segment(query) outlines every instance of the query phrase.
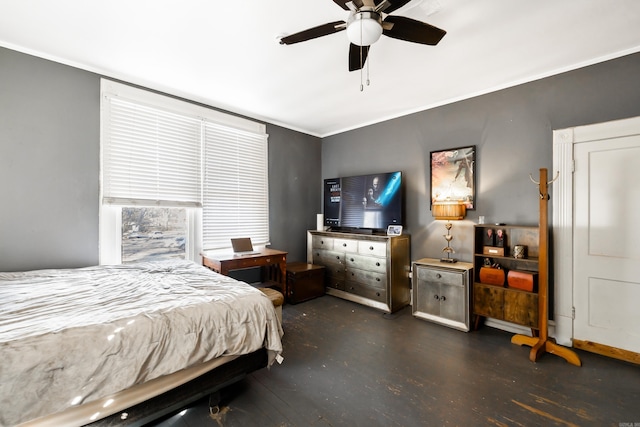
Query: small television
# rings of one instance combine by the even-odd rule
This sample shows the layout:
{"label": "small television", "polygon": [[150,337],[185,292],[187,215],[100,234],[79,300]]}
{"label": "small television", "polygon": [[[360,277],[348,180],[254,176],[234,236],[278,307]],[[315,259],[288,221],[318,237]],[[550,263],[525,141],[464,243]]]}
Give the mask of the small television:
{"label": "small television", "polygon": [[335,231],[345,231],[379,233],[387,230],[388,225],[402,225],[403,221],[404,201],[402,179],[402,173],[398,171],[346,177],[324,179],[324,225]]}

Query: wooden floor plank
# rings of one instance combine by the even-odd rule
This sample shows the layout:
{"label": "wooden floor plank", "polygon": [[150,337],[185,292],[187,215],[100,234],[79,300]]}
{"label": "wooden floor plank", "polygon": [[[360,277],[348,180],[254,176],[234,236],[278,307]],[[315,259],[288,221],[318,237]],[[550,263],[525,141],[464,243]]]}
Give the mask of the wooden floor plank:
{"label": "wooden floor plank", "polygon": [[[640,423],[640,370],[637,365],[578,350],[583,367],[576,367],[553,355],[545,355],[536,363],[529,362],[529,348],[510,344],[512,334],[486,327],[472,333],[465,333],[412,317],[409,307],[392,316],[386,316],[376,310],[330,296],[324,296],[301,304],[284,306],[284,364],[256,372],[223,392],[222,413],[215,419],[209,415],[206,401],[195,405],[179,420],[192,427],[279,426],[533,426],[537,425],[582,426],[617,426],[621,423]],[[163,427],[184,426],[174,417],[155,424]]]}

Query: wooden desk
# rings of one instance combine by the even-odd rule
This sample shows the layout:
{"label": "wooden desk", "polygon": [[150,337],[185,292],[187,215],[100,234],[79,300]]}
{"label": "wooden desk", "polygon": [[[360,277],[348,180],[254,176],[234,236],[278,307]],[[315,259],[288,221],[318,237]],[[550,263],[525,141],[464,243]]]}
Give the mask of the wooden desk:
{"label": "wooden desk", "polygon": [[202,253],[203,261],[203,265],[221,274],[226,275],[232,270],[256,267],[261,267],[261,276],[263,282],[274,282],[278,284],[286,300],[288,297],[288,293],[286,277],[286,260],[287,252],[266,248],[262,250],[256,250],[254,254],[246,254],[242,255],[230,253],[228,254],[215,254],[204,252]]}

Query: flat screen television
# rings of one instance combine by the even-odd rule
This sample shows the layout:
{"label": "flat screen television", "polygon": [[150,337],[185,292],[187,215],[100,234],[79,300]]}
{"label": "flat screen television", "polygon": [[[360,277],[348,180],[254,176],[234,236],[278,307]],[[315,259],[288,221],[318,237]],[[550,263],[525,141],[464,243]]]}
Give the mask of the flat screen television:
{"label": "flat screen television", "polygon": [[404,201],[402,179],[402,173],[398,171],[328,179],[324,179],[324,225],[335,231],[349,231],[378,233],[387,230],[388,225],[402,225],[403,221]]}

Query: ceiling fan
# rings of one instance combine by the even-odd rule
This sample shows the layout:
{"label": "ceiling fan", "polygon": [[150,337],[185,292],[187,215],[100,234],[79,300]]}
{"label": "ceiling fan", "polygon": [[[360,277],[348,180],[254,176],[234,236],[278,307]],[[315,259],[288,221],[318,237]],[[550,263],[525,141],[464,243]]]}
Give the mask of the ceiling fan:
{"label": "ceiling fan", "polygon": [[444,36],[446,31],[423,22],[400,16],[392,16],[391,13],[409,3],[412,0],[332,0],[350,14],[347,21],[337,21],[318,26],[290,35],[281,38],[280,43],[286,45],[294,44],[346,30],[350,42],[349,57],[349,71],[359,70],[364,66],[369,52],[370,46],[378,40],[382,34],[394,38],[415,43],[431,45],[437,45]]}

